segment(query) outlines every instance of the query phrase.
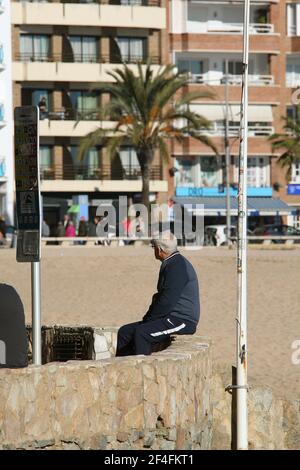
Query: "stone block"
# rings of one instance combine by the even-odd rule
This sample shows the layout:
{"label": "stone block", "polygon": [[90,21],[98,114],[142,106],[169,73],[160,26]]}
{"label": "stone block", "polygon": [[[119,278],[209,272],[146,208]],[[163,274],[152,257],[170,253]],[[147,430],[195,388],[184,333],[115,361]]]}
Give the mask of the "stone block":
{"label": "stone block", "polygon": [[94,336],[94,348],[95,354],[99,353],[108,352],[108,346],[106,337],[104,335],[96,334]]}

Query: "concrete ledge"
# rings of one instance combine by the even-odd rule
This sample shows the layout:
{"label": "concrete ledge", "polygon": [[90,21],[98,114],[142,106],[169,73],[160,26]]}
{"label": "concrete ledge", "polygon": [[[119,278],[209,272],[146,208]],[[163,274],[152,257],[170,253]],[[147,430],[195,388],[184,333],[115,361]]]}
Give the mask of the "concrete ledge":
{"label": "concrete ledge", "polygon": [[0,369],[0,449],[39,449],[43,448],[60,449],[141,449],[145,448],[158,449],[210,449],[212,437],[212,412],[210,391],[211,369],[210,345],[206,338],[195,336],[182,337],[177,338],[168,349],[149,356],[136,356],[121,358],[109,358],[93,361],[71,361],[64,363],[52,363],[15,370]]}

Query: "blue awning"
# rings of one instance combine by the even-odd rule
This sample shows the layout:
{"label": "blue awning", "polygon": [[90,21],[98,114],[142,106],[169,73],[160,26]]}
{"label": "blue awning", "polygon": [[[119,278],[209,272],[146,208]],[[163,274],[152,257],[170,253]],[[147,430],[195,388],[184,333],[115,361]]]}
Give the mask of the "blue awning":
{"label": "blue awning", "polygon": [[[196,215],[208,215],[221,216],[226,215],[226,197],[192,197],[186,198],[178,197],[174,197],[173,200],[182,206],[184,206],[187,211],[192,212]],[[279,215],[291,215],[296,209],[288,205],[280,199],[268,197],[247,197],[248,211],[248,216]],[[237,197],[231,197],[231,211],[232,215],[237,215],[238,205]]]}

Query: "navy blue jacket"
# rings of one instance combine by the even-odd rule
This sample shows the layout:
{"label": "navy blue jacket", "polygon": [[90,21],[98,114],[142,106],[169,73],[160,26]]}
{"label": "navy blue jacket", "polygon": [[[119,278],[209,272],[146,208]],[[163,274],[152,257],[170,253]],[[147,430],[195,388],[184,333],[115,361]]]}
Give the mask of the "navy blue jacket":
{"label": "navy blue jacket", "polygon": [[200,317],[200,306],[198,281],[196,273],[190,262],[177,251],[164,260],[161,265],[157,287],[157,293],[153,295],[152,302],[147,312],[143,319],[145,321],[150,321],[172,315],[180,319],[192,322],[197,324]]}

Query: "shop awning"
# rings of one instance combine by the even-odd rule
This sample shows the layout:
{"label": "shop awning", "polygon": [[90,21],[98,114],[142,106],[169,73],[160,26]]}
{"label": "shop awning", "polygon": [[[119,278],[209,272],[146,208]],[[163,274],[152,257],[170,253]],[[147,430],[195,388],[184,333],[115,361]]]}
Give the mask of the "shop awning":
{"label": "shop awning", "polygon": [[[175,197],[172,199],[177,203],[185,207],[188,212],[191,212],[195,215],[203,215],[222,216],[226,215],[226,197],[191,197],[187,198]],[[248,207],[248,216],[289,215],[294,212],[295,209],[281,200],[270,197],[247,197]],[[238,202],[236,197],[231,197],[231,214],[237,216]],[[200,208],[196,206],[200,204]]]}
{"label": "shop awning", "polygon": [[[272,106],[268,105],[248,105],[248,122],[273,122]],[[240,106],[236,105],[231,105],[229,108],[229,120],[240,122],[241,117],[240,116]]]}
{"label": "shop awning", "polygon": [[[209,120],[214,121],[219,121],[224,120],[225,116],[225,112],[224,105],[220,104],[198,104],[194,103],[190,105],[191,111],[196,112],[200,114]],[[248,122],[273,122],[272,106],[268,105],[248,105]],[[240,105],[229,105],[229,120],[231,121],[240,122]]]}
{"label": "shop awning", "polygon": [[217,121],[224,120],[224,107],[220,104],[216,105],[216,104],[211,105],[205,104],[198,104],[194,103],[190,105],[190,110],[199,114],[211,121]]}

